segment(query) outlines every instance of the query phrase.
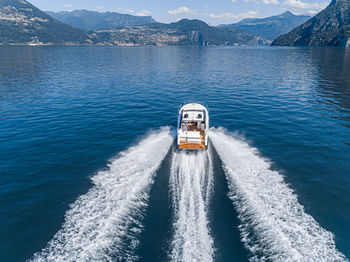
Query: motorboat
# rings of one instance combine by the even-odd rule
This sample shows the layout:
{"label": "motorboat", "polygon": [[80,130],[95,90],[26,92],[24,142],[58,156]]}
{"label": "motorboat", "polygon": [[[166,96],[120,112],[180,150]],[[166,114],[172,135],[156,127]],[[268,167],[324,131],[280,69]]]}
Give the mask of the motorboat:
{"label": "motorboat", "polygon": [[182,106],[179,111],[178,115],[177,128],[177,145],[178,149],[191,150],[206,150],[208,145],[209,123],[209,116],[208,111],[206,107],[198,103],[190,103]]}

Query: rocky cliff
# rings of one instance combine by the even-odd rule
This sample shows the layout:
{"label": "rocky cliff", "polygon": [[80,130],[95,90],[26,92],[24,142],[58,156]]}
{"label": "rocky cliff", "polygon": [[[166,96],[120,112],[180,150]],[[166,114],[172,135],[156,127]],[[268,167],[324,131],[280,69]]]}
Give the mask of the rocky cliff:
{"label": "rocky cliff", "polygon": [[306,22],[288,33],[279,37],[273,41],[272,45],[277,46],[330,46],[341,47],[350,46],[350,0],[333,0],[328,7]]}

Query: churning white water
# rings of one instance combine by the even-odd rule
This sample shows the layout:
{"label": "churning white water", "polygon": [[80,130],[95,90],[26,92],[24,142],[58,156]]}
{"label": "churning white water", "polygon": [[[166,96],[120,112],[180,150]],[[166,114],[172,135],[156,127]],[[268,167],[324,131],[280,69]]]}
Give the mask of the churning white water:
{"label": "churning white water", "polygon": [[[156,172],[174,140],[168,127],[150,134],[136,145],[123,152],[110,163],[107,170],[101,171],[92,178],[94,185],[86,194],[79,197],[71,206],[65,216],[65,221],[61,228],[42,251],[34,255],[32,261],[133,261],[139,258],[132,252],[137,248],[142,225],[142,218],[149,199],[149,194]],[[280,173],[271,170],[269,161],[259,156],[257,149],[250,146],[244,141],[229,134],[222,129],[211,129],[210,139],[222,161],[229,187],[229,196],[237,209],[241,223],[240,228],[242,241],[252,254],[251,261],[348,261],[336,248],[333,234],[322,228],[313,217],[305,213],[303,206],[298,203],[297,197],[284,181],[283,177]],[[170,189],[174,210],[174,233],[171,244],[170,257],[171,261],[213,261],[214,255],[213,240],[210,233],[207,217],[210,199],[213,188],[213,169],[210,147],[207,152],[197,152],[191,153],[181,152],[173,153],[170,174]]]}
{"label": "churning white water", "polygon": [[240,227],[242,240],[253,255],[250,260],[255,261],[348,261],[336,248],[333,234],[325,230],[316,222],[314,218],[305,212],[303,206],[298,203],[297,197],[285,182],[281,174],[270,169],[270,162],[258,155],[257,149],[250,146],[244,141],[226,133],[223,129],[211,129],[210,139],[222,160],[228,182],[230,194],[229,196],[238,210],[241,223]]}
{"label": "churning white water", "polygon": [[178,152],[173,155],[172,166],[170,176],[170,185],[173,201],[175,218],[174,225],[174,234],[171,246],[172,248],[170,256],[172,261],[199,261],[204,262],[213,260],[213,241],[208,228],[207,211],[213,184],[212,164],[209,152],[194,152],[190,153],[182,152]]}
{"label": "churning white water", "polygon": [[[62,227],[48,244],[41,252],[34,255],[33,261],[122,261],[131,261],[136,259],[132,251],[138,244],[138,236],[142,227],[141,220],[143,211],[148,201],[150,188],[153,183],[155,174],[171,145],[173,140],[169,127],[167,127],[150,134],[135,146],[131,147],[126,151],[121,153],[118,157],[109,164],[108,170],[101,171],[92,178],[94,185],[86,194],[79,197],[71,206],[65,217],[65,221]],[[123,242],[127,240],[128,247],[123,246]]]}

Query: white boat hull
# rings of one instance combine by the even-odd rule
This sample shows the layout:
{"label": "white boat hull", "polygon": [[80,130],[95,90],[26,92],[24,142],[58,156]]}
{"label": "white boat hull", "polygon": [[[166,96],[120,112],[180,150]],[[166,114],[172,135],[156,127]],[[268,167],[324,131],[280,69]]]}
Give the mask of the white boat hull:
{"label": "white boat hull", "polygon": [[208,145],[209,123],[209,116],[208,111],[203,105],[196,103],[191,103],[189,104],[183,105],[179,111],[177,126],[177,145],[178,149],[193,150],[206,150]]}

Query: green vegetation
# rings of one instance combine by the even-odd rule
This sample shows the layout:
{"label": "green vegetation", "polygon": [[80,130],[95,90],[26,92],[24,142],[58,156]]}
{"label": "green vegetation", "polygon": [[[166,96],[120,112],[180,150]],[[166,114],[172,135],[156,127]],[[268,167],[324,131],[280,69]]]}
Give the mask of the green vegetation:
{"label": "green vegetation", "polygon": [[334,46],[341,47],[350,46],[350,0],[333,0],[329,6],[318,14],[303,24],[288,33],[277,38],[272,44],[276,46]]}

